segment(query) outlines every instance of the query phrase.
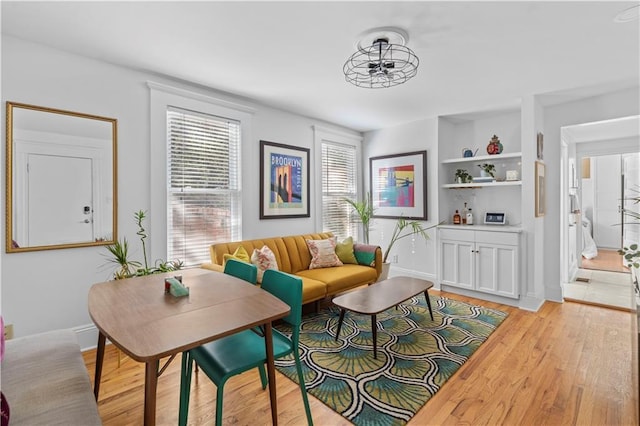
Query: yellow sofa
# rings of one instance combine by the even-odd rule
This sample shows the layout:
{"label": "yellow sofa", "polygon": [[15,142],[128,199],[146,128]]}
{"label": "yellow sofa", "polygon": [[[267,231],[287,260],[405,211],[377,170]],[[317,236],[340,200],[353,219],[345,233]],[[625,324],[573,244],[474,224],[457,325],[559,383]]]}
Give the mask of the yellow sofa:
{"label": "yellow sofa", "polygon": [[296,275],[302,278],[303,284],[303,304],[314,302],[350,289],[375,282],[380,275],[382,267],[382,253],[380,247],[374,246],[357,245],[353,246],[369,250],[375,250],[375,257],[374,266],[355,264],[345,264],[341,266],[308,270],[312,258],[305,240],[314,240],[325,239],[334,237],[331,233],[316,233],[312,234],[268,238],[215,244],[210,247],[211,263],[204,263],[201,267],[222,272],[224,254],[233,254],[239,246],[243,246],[250,256],[254,249],[260,249],[265,245],[269,247],[275,255],[279,270]]}

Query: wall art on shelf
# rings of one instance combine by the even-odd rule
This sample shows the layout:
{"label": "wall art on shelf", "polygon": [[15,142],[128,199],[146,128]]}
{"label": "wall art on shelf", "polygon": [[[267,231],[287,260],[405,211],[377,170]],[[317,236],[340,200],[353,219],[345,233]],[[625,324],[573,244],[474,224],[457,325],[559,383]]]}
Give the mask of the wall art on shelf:
{"label": "wall art on shelf", "polygon": [[537,160],[535,163],[535,217],[540,217],[545,215],[546,206],[545,205],[545,164]]}
{"label": "wall art on shelf", "polygon": [[427,169],[426,150],[407,153],[374,157],[370,158],[370,185],[373,204],[375,211],[373,217],[384,218],[397,218],[401,217],[414,220],[427,220],[427,180],[426,175]]}
{"label": "wall art on shelf", "polygon": [[537,134],[537,159],[539,160],[543,160],[543,133],[539,132]]}
{"label": "wall art on shelf", "polygon": [[309,149],[260,140],[260,219],[298,218],[303,217],[310,217],[309,198],[310,194],[309,169]]}

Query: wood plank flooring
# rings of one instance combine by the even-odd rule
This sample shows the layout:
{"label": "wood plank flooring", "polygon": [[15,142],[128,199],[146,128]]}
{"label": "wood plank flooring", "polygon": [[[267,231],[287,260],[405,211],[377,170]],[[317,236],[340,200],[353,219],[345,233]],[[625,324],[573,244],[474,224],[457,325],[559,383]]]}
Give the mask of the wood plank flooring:
{"label": "wood plank flooring", "polygon": [[629,269],[622,263],[622,256],[618,254],[617,250],[605,249],[598,248],[598,253],[596,257],[592,259],[588,259],[582,258],[581,268],[586,269],[600,270],[616,272],[630,273]]}
{"label": "wood plank flooring", "polygon": [[[637,351],[632,355],[632,331],[635,314],[582,304],[548,302],[536,313],[449,293],[431,291],[435,294],[506,311],[510,315],[489,338],[408,424],[414,425],[638,425],[637,369],[632,369],[632,358],[637,364]],[[99,409],[104,425],[141,425],[143,421],[143,400],[144,366],[125,357],[118,369],[116,349],[107,346],[99,404]],[[248,425],[271,424],[268,392],[261,389],[257,370],[230,379],[225,386],[223,424]],[[178,357],[158,380],[157,425],[177,425],[180,363]],[[212,425],[215,419],[215,386],[200,372],[192,384],[189,425]],[[299,386],[277,372],[279,425],[305,425],[306,421]],[[315,426],[351,424],[309,394]],[[83,354],[89,374],[93,379],[95,363],[95,349]]]}

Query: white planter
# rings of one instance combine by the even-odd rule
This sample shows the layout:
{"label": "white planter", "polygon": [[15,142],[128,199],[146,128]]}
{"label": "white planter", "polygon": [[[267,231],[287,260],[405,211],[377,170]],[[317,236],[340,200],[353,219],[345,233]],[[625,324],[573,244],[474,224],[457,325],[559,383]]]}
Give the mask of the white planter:
{"label": "white planter", "polygon": [[387,262],[382,264],[382,270],[380,276],[379,276],[377,281],[379,282],[380,281],[386,280],[388,277],[390,267],[390,263]]}

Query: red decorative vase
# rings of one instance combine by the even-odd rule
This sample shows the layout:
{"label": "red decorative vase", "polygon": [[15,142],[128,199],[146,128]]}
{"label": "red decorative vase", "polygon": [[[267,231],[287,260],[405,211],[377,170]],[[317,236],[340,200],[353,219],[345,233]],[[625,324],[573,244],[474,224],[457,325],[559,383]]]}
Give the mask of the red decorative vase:
{"label": "red decorative vase", "polygon": [[500,154],[503,150],[503,147],[499,139],[495,134],[490,141],[487,147],[487,153],[490,155]]}

